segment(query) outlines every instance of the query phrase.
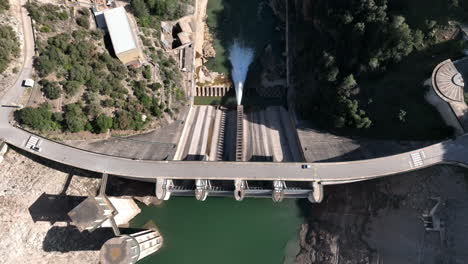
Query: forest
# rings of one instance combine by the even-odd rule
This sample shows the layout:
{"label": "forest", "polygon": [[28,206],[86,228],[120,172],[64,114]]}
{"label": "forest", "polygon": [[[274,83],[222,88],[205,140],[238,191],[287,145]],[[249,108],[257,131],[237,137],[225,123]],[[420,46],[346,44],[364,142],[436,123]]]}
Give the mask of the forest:
{"label": "forest", "polygon": [[436,1],[429,7],[425,1],[415,0],[406,1],[400,0],[320,0],[314,1],[306,19],[297,26],[297,67],[299,86],[298,111],[304,119],[312,119],[322,127],[335,129],[349,133],[357,133],[386,138],[392,128],[402,131],[401,138],[410,137],[410,133],[420,136],[423,131],[403,131],[420,126],[434,129],[426,137],[439,138],[449,135],[451,131],[443,123],[437,112],[424,101],[424,95],[427,90],[422,84],[430,75],[433,67],[442,60],[449,58],[456,59],[461,56],[461,52],[465,44],[459,36],[446,36],[456,29],[456,21],[463,21],[465,14],[465,1]]}

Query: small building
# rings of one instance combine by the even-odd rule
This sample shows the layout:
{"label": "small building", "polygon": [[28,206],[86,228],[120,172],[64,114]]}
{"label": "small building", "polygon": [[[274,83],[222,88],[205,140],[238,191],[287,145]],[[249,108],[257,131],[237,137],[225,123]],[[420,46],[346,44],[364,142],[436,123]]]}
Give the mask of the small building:
{"label": "small building", "polygon": [[130,22],[127,14],[123,6],[118,8],[108,9],[102,12],[103,14],[107,30],[110,36],[115,54],[120,61],[124,64],[140,65],[143,60],[143,56],[141,48],[139,47],[137,37],[135,31]]}

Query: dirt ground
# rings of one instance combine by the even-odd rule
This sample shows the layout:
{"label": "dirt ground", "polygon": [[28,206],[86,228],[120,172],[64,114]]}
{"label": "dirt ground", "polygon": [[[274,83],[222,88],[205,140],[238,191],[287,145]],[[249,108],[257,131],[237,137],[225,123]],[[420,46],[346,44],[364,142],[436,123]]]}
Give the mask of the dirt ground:
{"label": "dirt ground", "polygon": [[5,156],[4,160],[0,165],[0,232],[2,236],[0,240],[0,263],[96,263],[98,258],[98,249],[102,244],[100,240],[96,240],[94,234],[82,234],[67,224],[69,220],[66,213],[90,193],[95,193],[101,180],[95,175],[81,171],[76,171],[62,168],[36,158],[32,159],[10,149]]}
{"label": "dirt ground", "polygon": [[[21,16],[21,10],[20,6],[19,1],[10,1],[10,11],[0,14],[0,24],[10,25],[17,34],[17,38],[21,48],[20,55],[12,61],[9,66],[0,76],[0,96],[4,94],[5,87],[9,87],[15,83],[18,77],[19,70],[21,69],[23,61],[24,47],[24,43],[22,31]],[[18,70],[18,74],[14,72],[14,68]]]}
{"label": "dirt ground", "polygon": [[[323,203],[311,206],[304,203],[302,207],[303,212],[310,220],[303,226],[301,234],[301,251],[297,259],[300,264],[310,263],[333,264],[339,263],[360,264],[368,263],[377,264],[385,263],[406,264],[468,263],[468,256],[466,235],[468,231],[468,197],[467,170],[458,167],[442,165],[415,172],[394,176],[372,181],[325,188],[326,198]],[[421,217],[422,213],[431,209],[435,204],[434,197],[440,197],[442,202],[437,213],[445,223],[445,235],[441,236],[439,232],[425,231]]]}

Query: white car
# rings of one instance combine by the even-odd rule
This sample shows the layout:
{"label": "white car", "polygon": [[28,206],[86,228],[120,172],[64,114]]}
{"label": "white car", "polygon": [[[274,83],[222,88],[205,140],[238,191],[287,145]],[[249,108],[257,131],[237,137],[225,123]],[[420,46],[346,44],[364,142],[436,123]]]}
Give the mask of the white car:
{"label": "white car", "polygon": [[26,87],[33,87],[35,83],[34,80],[30,79],[25,79],[23,82],[23,86]]}

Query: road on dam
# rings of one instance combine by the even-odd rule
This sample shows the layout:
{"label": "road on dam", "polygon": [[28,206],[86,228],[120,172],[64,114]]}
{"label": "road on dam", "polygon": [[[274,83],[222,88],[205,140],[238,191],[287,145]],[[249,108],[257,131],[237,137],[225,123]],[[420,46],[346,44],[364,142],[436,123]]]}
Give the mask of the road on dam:
{"label": "road on dam", "polygon": [[[71,166],[101,173],[106,173],[146,181],[154,182],[158,178],[183,179],[240,180],[266,180],[309,181],[320,182],[324,184],[337,184],[371,179],[418,169],[442,163],[447,163],[463,165],[468,164],[468,135],[464,135],[454,140],[450,140],[421,149],[388,157],[350,162],[316,163],[298,162],[239,162],[217,161],[156,161],[134,160],[85,151],[40,137],[15,126],[10,120],[14,107],[0,107],[0,138],[9,144],[47,159]],[[22,80],[30,77],[32,69],[32,60],[34,53],[34,42],[29,17],[23,12],[23,28],[25,36],[25,46],[24,63],[17,81],[14,86],[9,88],[1,99],[1,105],[10,105],[18,102],[23,90],[21,84]],[[41,151],[37,152],[26,146],[32,135],[41,139]]]}

